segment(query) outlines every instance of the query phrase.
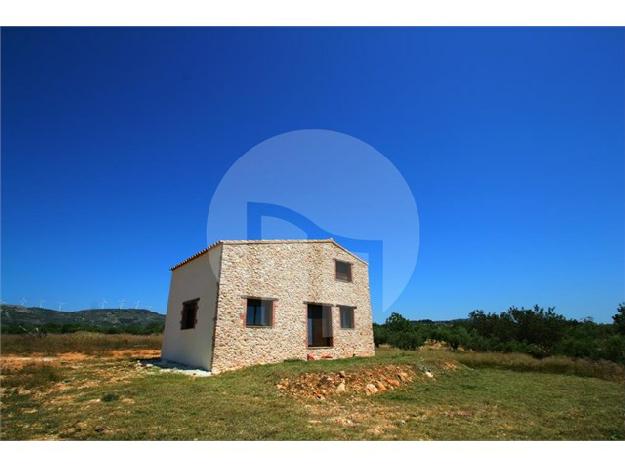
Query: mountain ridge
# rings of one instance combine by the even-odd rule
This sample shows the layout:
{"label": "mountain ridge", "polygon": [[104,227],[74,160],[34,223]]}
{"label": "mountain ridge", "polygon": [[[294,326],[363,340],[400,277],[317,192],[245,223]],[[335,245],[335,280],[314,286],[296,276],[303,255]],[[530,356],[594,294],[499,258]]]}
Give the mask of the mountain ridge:
{"label": "mountain ridge", "polygon": [[166,315],[145,309],[86,309],[72,312],[66,311],[59,311],[38,307],[28,307],[19,305],[1,304],[0,322],[3,333],[20,333],[42,328],[52,332],[80,331],[78,330],[117,332],[155,332],[163,329]]}

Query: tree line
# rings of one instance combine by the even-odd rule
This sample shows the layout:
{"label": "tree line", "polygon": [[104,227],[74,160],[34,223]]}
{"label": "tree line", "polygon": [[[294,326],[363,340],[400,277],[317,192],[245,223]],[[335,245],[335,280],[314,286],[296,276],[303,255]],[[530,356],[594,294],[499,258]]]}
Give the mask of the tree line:
{"label": "tree line", "polygon": [[454,350],[461,349],[479,351],[524,352],[540,358],[552,355],[562,355],[595,359],[603,359],[625,363],[625,303],[619,305],[612,324],[597,324],[590,318],[579,320],[568,319],[556,313],[554,308],[544,309],[538,305],[531,309],[512,307],[503,313],[486,313],[480,310],[472,311],[466,319],[437,323],[429,320],[411,321],[396,312],[392,313],[383,324],[373,324],[375,345],[387,344],[404,350],[413,350],[423,345],[426,340],[445,342]]}

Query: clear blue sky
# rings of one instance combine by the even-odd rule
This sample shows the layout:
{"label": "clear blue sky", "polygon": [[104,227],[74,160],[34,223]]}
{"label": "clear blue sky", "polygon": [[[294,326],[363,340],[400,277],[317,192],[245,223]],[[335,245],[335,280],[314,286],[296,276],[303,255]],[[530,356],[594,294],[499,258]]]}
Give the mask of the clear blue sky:
{"label": "clear blue sky", "polygon": [[[2,29],[2,301],[70,310],[107,305],[146,306],[165,311],[171,265],[206,246],[207,206],[220,179],[237,158],[265,139],[290,130],[317,128],[336,130],[364,140],[391,160],[407,181],[419,206],[420,246],[418,264],[409,285],[391,309],[413,318],[449,319],[464,316],[475,308],[498,312],[512,305],[544,304],[570,317],[590,316],[606,322],[625,298],[625,118],[625,29],[78,29]],[[379,322],[387,315],[378,310],[374,316]]]}

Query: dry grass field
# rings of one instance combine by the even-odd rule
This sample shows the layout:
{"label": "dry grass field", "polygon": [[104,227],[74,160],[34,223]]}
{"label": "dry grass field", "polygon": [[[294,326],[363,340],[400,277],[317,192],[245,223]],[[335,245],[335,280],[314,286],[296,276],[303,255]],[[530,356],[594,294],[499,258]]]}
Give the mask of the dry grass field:
{"label": "dry grass field", "polygon": [[313,362],[292,361],[250,368],[209,377],[197,377],[163,371],[157,367],[144,365],[159,356],[160,336],[102,335],[80,333],[39,338],[20,336],[2,336],[2,379],[0,435],[3,440],[46,439],[95,440],[103,439],[158,440],[462,440],[623,440],[625,436],[625,370],[617,364],[556,357],[540,360],[521,354],[453,352],[443,349],[425,349],[411,353],[381,348],[375,357]]}

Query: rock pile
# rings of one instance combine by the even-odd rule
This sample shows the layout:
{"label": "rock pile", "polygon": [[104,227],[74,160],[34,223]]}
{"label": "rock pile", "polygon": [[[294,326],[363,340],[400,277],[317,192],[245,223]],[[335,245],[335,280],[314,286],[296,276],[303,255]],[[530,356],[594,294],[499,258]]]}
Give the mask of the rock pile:
{"label": "rock pile", "polygon": [[276,386],[281,393],[296,397],[323,400],[341,394],[358,394],[371,395],[391,390],[413,381],[417,375],[421,373],[415,367],[407,365],[386,365],[380,366],[356,369],[331,373],[304,373],[294,378],[283,378]]}

